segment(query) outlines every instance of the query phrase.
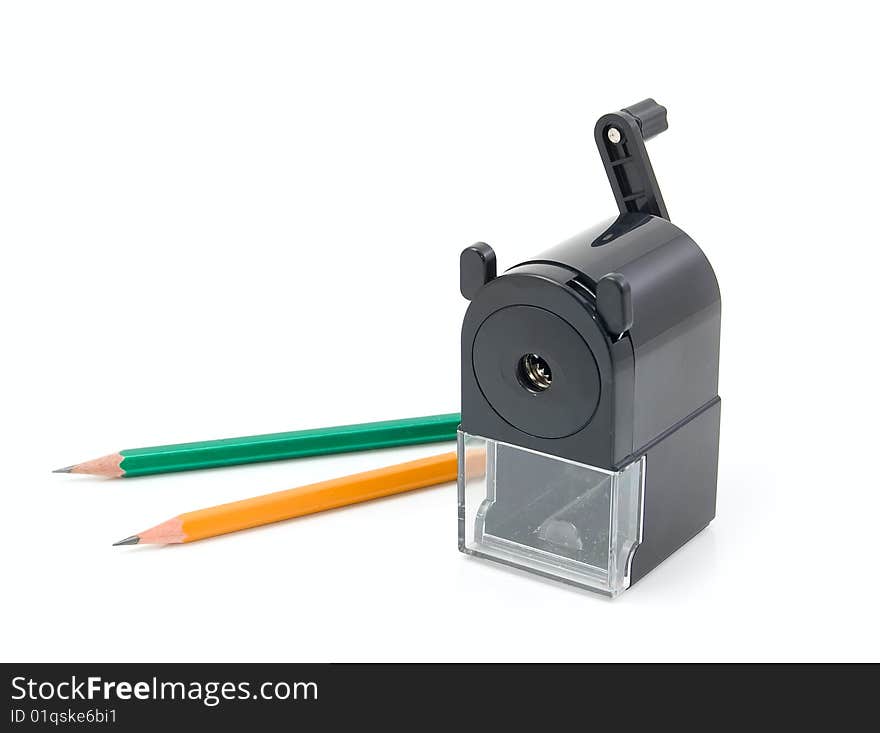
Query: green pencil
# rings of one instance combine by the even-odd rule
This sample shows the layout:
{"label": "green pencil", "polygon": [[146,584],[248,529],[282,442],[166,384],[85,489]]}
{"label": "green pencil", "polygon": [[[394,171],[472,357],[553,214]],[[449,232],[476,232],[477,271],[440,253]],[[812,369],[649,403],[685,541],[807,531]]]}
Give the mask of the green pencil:
{"label": "green pencil", "polygon": [[97,475],[115,478],[191,470],[365,450],[454,440],[460,420],[460,413],[447,414],[253,436],[124,450],[93,460],[59,469],[55,472]]}

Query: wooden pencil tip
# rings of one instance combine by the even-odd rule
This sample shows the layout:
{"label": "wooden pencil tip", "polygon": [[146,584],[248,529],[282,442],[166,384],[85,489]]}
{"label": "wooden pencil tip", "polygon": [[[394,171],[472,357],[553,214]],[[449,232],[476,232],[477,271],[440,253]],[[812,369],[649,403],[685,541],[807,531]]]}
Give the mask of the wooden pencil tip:
{"label": "wooden pencil tip", "polygon": [[58,469],[53,472],[102,476],[109,478],[118,478],[124,476],[125,472],[121,467],[123,456],[118,453],[92,460]]}
{"label": "wooden pencil tip", "polygon": [[134,535],[123,539],[117,542],[113,543],[113,546],[131,545],[135,545],[139,543],[141,539],[139,535]]}

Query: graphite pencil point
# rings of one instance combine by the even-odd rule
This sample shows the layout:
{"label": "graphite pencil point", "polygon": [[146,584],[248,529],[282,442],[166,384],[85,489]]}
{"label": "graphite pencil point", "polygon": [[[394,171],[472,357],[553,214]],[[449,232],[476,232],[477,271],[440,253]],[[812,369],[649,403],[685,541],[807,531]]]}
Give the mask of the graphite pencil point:
{"label": "graphite pencil point", "polygon": [[137,535],[133,535],[112,544],[114,546],[131,545],[135,545],[139,543],[141,538]]}
{"label": "graphite pencil point", "polygon": [[55,473],[70,473],[75,466],[77,464],[73,464],[75,465],[67,466],[62,468],[56,469],[51,472]]}

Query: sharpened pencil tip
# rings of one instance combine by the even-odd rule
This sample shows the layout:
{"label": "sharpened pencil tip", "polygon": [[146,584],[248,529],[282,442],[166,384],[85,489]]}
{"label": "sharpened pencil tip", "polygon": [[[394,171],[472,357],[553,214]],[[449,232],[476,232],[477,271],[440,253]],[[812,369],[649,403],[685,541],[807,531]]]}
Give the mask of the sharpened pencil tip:
{"label": "sharpened pencil tip", "polygon": [[51,472],[55,473],[70,473],[76,466],[76,464],[68,466],[62,468],[56,469]]}
{"label": "sharpened pencil tip", "polygon": [[140,542],[140,538],[138,535],[134,535],[113,543],[113,546],[130,545],[135,545]]}

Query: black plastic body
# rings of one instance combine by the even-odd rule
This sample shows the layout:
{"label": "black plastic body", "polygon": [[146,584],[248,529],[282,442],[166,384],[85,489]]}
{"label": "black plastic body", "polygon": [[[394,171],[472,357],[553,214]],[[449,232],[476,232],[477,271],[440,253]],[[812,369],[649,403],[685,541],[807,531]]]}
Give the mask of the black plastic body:
{"label": "black plastic body", "polygon": [[[621,214],[493,277],[494,255],[485,243],[466,250],[462,258],[462,291],[472,300],[461,329],[462,431],[614,471],[645,455],[643,537],[631,564],[631,581],[639,579],[714,519],[718,460],[720,401],[718,394],[721,300],[713,268],[694,240],[664,217],[639,208],[666,212],[645,152],[638,120],[625,112],[601,118],[595,129],[600,152],[604,149],[608,125],[630,118],[625,134],[633,162],[622,179],[603,154],[610,180],[646,182],[645,196],[618,199]],[[525,388],[516,368],[520,356],[539,353],[552,369],[552,387],[539,392]],[[661,115],[647,101],[643,113],[654,129],[665,127],[665,109]]]}

